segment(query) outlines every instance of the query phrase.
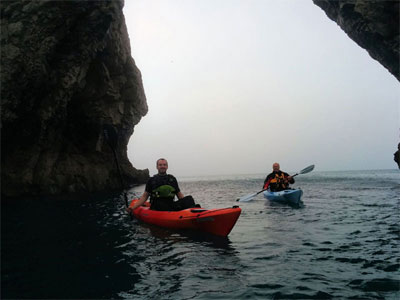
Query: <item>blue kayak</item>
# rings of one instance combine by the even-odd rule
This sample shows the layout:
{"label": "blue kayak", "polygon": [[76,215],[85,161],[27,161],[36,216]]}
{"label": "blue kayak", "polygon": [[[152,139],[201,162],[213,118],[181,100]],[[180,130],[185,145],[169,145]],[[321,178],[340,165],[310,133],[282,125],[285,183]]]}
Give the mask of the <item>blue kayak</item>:
{"label": "blue kayak", "polygon": [[299,189],[292,189],[288,190],[285,190],[277,192],[264,191],[263,193],[265,198],[271,201],[290,204],[295,205],[299,205],[303,192]]}

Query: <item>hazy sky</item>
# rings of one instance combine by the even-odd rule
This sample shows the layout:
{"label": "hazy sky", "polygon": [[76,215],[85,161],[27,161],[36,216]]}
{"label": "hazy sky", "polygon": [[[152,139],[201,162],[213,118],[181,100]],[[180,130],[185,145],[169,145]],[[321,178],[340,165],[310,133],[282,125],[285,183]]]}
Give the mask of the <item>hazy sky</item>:
{"label": "hazy sky", "polygon": [[311,164],[316,164],[316,170],[396,169],[393,157],[400,139],[400,85],[396,78],[353,41],[310,0],[285,1],[277,0],[126,0],[124,11],[134,59],[142,74],[149,112],[136,127],[128,147],[128,156],[133,165],[140,169],[149,168],[152,175],[156,172],[155,161],[162,156],[169,160],[169,172],[177,176],[268,173],[273,162],[279,162],[283,171],[297,171]]}

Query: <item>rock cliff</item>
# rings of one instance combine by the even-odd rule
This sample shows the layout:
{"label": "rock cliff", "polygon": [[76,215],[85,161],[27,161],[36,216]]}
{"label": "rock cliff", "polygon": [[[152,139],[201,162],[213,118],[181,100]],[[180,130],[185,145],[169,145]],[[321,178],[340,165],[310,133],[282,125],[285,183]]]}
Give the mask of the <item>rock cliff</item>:
{"label": "rock cliff", "polygon": [[123,0],[106,1],[42,1],[1,0],[1,16],[1,193],[8,196],[58,194],[67,192],[96,191],[121,188],[113,153],[103,137],[103,124],[112,124],[118,135],[118,145],[116,152],[126,185],[144,182],[149,177],[148,170],[135,170],[127,158],[127,144],[135,126],[148,111],[140,72],[132,59],[128,35],[122,10]]}
{"label": "rock cliff", "polygon": [[399,21],[400,5],[400,1],[364,0],[313,0],[314,3],[324,10],[328,17],[337,23],[345,33],[360,46],[368,51],[371,57],[378,61],[392,74],[400,81],[400,71],[399,67],[400,59],[400,37],[399,33],[400,27]]}

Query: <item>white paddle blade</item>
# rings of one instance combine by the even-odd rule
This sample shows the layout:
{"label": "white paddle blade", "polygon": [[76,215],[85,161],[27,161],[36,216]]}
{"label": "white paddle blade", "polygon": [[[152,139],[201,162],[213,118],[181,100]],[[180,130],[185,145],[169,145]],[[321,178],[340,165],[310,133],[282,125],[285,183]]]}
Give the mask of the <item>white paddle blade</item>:
{"label": "white paddle blade", "polygon": [[254,198],[257,194],[258,193],[252,193],[254,194],[247,195],[237,199],[237,201],[241,202],[245,202],[253,200]]}
{"label": "white paddle blade", "polygon": [[311,165],[307,167],[300,171],[299,174],[303,174],[308,173],[312,171],[314,169],[315,165]]}

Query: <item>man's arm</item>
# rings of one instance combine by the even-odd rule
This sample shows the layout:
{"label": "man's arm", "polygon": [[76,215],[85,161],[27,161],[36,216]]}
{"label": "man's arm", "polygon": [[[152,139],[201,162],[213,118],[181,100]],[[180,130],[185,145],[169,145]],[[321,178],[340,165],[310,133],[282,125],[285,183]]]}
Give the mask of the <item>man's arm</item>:
{"label": "man's arm", "polygon": [[285,179],[287,179],[287,180],[290,184],[294,184],[295,182],[294,178],[288,174],[286,172],[285,174]]}
{"label": "man's arm", "polygon": [[148,198],[149,197],[149,193],[146,191],[145,191],[140,198],[139,201],[136,202],[132,207],[128,207],[128,212],[134,211],[136,208],[144,204]]}
{"label": "man's arm", "polygon": [[264,190],[268,189],[271,179],[272,179],[270,175],[272,174],[270,174],[268,175],[267,176],[264,181],[264,185],[263,188]]}
{"label": "man's arm", "polygon": [[271,180],[266,180],[266,182],[264,184],[263,188],[264,190],[268,189],[269,185]]}
{"label": "man's arm", "polygon": [[169,176],[171,176],[173,178],[174,182],[173,186],[175,187],[178,192],[177,191],[176,195],[178,198],[179,199],[185,198],[184,197],[184,196],[182,192],[180,190],[179,185],[176,178],[172,175],[169,174]]}

